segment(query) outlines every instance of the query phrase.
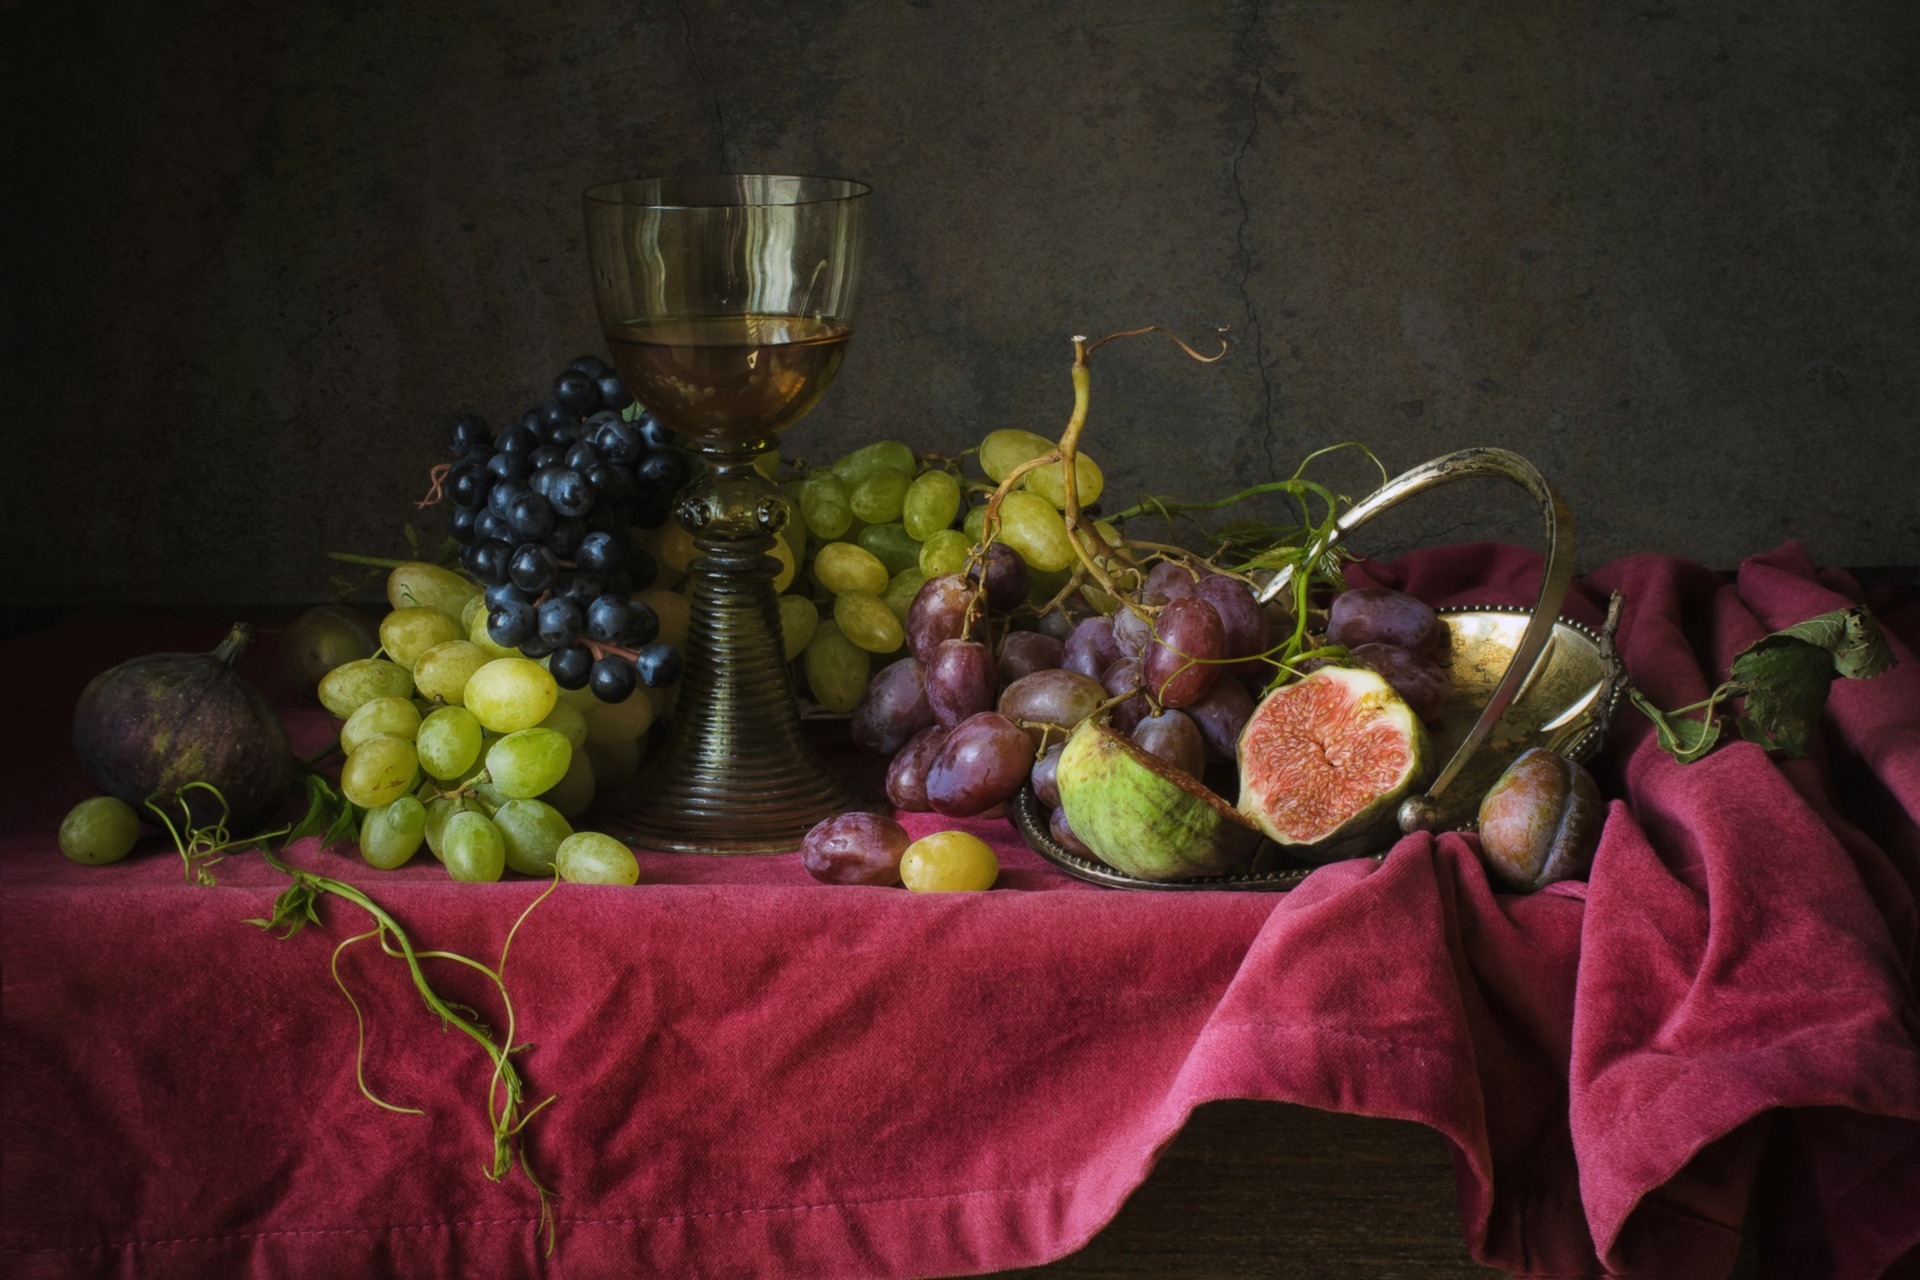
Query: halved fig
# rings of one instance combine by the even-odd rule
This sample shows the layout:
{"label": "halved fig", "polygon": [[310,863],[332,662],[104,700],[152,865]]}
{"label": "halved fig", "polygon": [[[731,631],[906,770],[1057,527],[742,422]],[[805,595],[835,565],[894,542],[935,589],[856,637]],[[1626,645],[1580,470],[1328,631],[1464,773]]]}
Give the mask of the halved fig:
{"label": "halved fig", "polygon": [[1268,695],[1255,709],[1240,737],[1237,753],[1242,783],[1239,811],[1291,854],[1311,861],[1330,861],[1375,851],[1391,841],[1399,802],[1425,781],[1432,751],[1427,733],[1407,703],[1376,673],[1363,669],[1324,667]]}

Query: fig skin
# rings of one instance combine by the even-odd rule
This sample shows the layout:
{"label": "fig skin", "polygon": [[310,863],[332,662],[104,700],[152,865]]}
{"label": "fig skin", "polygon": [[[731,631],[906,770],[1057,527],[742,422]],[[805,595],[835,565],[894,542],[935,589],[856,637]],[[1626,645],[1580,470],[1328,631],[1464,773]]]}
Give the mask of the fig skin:
{"label": "fig skin", "polygon": [[[164,653],[135,658],[96,676],[81,694],[74,711],[73,743],[83,770],[101,793],[118,797],[146,817],[145,802],[153,796],[176,823],[182,816],[171,796],[190,782],[207,782],[220,790],[230,807],[226,825],[231,836],[242,837],[257,831],[285,799],[293,781],[295,756],[283,725],[264,696],[233,669],[253,634],[248,625],[238,623],[214,653]],[[197,788],[185,796],[191,826],[208,826],[221,818],[221,805],[211,794]]]}
{"label": "fig skin", "polygon": [[1056,777],[1064,823],[1101,860],[1142,880],[1167,881],[1220,873],[1251,856],[1261,835],[1252,823],[1198,781],[1166,764],[1107,727],[1089,719],[1075,731],[1058,763]]}
{"label": "fig skin", "polygon": [[1605,808],[1592,777],[1580,764],[1537,746],[1523,753],[1496,782],[1482,801],[1479,818],[1481,857],[1491,872],[1506,886],[1525,893],[1561,880],[1585,877],[1590,869],[1605,819]]}

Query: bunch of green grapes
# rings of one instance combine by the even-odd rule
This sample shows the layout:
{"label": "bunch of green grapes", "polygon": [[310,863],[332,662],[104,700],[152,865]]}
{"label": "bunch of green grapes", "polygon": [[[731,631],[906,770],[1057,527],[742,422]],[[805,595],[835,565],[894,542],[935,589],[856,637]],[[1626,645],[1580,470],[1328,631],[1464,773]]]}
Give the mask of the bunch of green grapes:
{"label": "bunch of green grapes", "polygon": [[[569,820],[588,808],[597,787],[622,785],[635,775],[656,708],[672,691],[638,688],[621,703],[603,702],[587,689],[562,689],[542,661],[531,659],[487,640],[482,590],[458,574],[420,562],[395,569],[387,587],[394,608],[379,625],[382,655],[344,664],[323,676],[318,693],[327,710],[341,719],[341,793],[366,813],[360,831],[361,854],[371,866],[392,870],[410,861],[423,842],[457,881],[496,881],[507,870],[580,882],[633,884],[638,880],[638,862],[625,844],[599,833],[574,831]],[[676,616],[684,632],[685,607]]]}
{"label": "bunch of green grapes", "polygon": [[[789,661],[799,657],[814,701],[835,713],[853,710],[875,670],[905,654],[907,612],[928,579],[965,570],[970,553],[984,538],[985,504],[992,487],[1018,466],[1055,448],[1054,442],[1032,432],[1006,428],[988,433],[976,453],[987,481],[966,478],[944,459],[917,457],[911,447],[897,440],[876,441],[782,486],[800,516],[782,532],[783,588],[794,580],[800,587],[781,598],[781,618]],[[1027,563],[1033,601],[1043,604],[1064,586],[1076,557],[1064,523],[1065,492],[1060,463],[1029,472],[1001,503],[998,537]],[[1078,495],[1083,506],[1097,502],[1104,480],[1098,464],[1082,453],[1075,464]]]}

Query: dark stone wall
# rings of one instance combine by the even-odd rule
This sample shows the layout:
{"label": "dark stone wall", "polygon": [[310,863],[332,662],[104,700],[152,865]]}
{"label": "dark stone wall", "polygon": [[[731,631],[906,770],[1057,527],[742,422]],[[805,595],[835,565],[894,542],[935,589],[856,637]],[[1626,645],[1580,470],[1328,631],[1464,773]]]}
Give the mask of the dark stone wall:
{"label": "dark stone wall", "polygon": [[[1529,3],[845,2],[219,4],[204,0],[28,0],[0,6],[0,94],[8,129],[0,381],[15,547],[5,593],[16,601],[299,601],[326,594],[326,548],[393,554],[454,411],[515,417],[569,358],[598,347],[582,247],[580,191],[615,176],[724,168],[852,175],[876,187],[858,336],[839,381],[787,450],[818,459],[880,435],[954,452],[998,425],[1056,433],[1068,410],[1068,337],[1161,322],[1197,341],[1229,325],[1230,355],[1203,367],[1160,340],[1100,352],[1088,442],[1116,492],[1208,496],[1289,472],[1314,447],[1363,440],[1395,471],[1466,443],[1516,447],[1562,486],[1580,522],[1583,563],[1654,549],[1726,566],[1791,534],[1834,564],[1920,563],[1920,7],[1908,0]],[[1461,485],[1362,537],[1367,550],[1479,536],[1534,537],[1533,518],[1507,493]],[[1371,484],[1365,466],[1331,462],[1324,472],[1356,495]]]}

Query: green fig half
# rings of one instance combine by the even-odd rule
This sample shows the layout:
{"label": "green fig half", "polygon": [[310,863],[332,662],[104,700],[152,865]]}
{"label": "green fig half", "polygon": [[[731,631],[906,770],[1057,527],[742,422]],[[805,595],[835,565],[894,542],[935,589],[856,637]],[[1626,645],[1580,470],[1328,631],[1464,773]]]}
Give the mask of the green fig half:
{"label": "green fig half", "polygon": [[1105,863],[1144,880],[1169,881],[1220,873],[1250,857],[1260,840],[1259,832],[1234,809],[1197,780],[1144,751],[1108,727],[1087,720],[1075,731],[1059,758],[1056,780],[1066,820],[1075,835]]}
{"label": "green fig half", "polygon": [[1367,669],[1326,667],[1272,692],[1257,706],[1241,733],[1237,752],[1242,784],[1239,811],[1293,856],[1313,861],[1330,861],[1384,850],[1398,833],[1396,814],[1399,803],[1427,778],[1432,750],[1428,734],[1410,707],[1381,676]]}

